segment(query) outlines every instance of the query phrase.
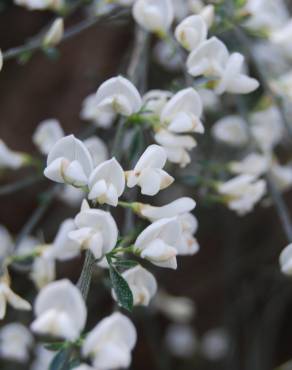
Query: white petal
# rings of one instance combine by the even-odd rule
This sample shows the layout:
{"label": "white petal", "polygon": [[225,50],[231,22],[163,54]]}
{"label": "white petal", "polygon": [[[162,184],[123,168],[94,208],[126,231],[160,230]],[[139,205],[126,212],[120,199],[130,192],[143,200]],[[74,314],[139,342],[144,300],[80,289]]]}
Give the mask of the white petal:
{"label": "white petal", "polygon": [[162,147],[155,144],[151,144],[153,145],[148,146],[140,158],[135,166],[134,171],[138,172],[143,170],[147,168],[163,168],[166,162],[167,158],[165,151]]}
{"label": "white petal", "polygon": [[37,127],[34,133],[32,138],[34,143],[43,154],[47,155],[56,142],[64,136],[64,132],[58,120],[54,119],[47,119],[47,120],[40,122]]}
{"label": "white petal", "polygon": [[202,16],[198,15],[191,15],[183,20],[175,29],[175,35],[176,39],[180,42],[180,44],[188,50],[193,50],[201,44],[207,37],[207,25]]}

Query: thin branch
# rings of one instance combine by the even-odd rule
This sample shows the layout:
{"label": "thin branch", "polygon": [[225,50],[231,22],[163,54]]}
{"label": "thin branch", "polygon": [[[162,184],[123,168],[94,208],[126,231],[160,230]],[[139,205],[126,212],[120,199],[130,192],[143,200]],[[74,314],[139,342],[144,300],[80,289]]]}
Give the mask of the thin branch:
{"label": "thin branch", "polygon": [[11,184],[4,185],[0,187],[0,196],[9,195],[13,193],[24,189],[34,184],[43,180],[43,175],[39,175],[37,176],[33,176],[27,177],[19,181],[17,181]]}

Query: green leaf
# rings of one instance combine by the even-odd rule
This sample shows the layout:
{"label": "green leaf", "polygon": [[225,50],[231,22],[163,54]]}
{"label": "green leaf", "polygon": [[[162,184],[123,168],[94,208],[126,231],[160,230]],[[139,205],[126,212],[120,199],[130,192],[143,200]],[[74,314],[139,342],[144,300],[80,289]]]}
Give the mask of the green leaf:
{"label": "green leaf", "polygon": [[69,363],[66,367],[66,363],[68,359],[68,351],[67,349],[63,349],[57,353],[53,359],[50,364],[49,370],[70,370]]}
{"label": "green leaf", "polygon": [[66,348],[68,344],[67,342],[56,342],[52,343],[48,343],[44,345],[45,348],[52,351],[57,351],[61,349]]}
{"label": "green leaf", "polygon": [[109,267],[110,277],[113,289],[114,289],[118,302],[122,307],[129,311],[133,310],[133,295],[130,288],[129,287],[128,283],[126,281],[112,264],[110,259],[108,259],[109,263]]}
{"label": "green leaf", "polygon": [[137,127],[133,136],[133,138],[130,145],[129,152],[129,161],[133,161],[136,157],[138,157],[141,152],[141,148],[145,147],[144,146],[144,140],[143,131],[141,127]]}
{"label": "green leaf", "polygon": [[124,269],[128,269],[134,267],[138,265],[138,262],[133,260],[119,259],[114,262],[115,267]]}
{"label": "green leaf", "polygon": [[22,65],[26,64],[31,58],[33,54],[33,52],[29,50],[25,51],[24,51],[19,55],[18,59],[18,63],[20,63]]}

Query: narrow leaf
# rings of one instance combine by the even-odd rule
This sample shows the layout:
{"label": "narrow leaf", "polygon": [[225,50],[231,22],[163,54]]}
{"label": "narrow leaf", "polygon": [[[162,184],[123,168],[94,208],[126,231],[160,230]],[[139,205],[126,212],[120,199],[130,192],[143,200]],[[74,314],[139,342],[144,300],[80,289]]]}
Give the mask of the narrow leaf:
{"label": "narrow leaf", "polygon": [[127,310],[131,311],[133,307],[133,296],[128,284],[126,281],[112,264],[110,264],[109,267],[110,275],[112,286],[115,292],[118,302],[121,306]]}

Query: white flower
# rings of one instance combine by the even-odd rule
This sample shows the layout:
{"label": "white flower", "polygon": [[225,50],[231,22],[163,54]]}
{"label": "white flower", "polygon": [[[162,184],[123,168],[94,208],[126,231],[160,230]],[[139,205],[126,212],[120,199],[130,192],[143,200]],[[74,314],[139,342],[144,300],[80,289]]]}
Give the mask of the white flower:
{"label": "white flower", "polygon": [[141,251],[141,257],[146,259],[158,266],[175,269],[177,268],[177,264],[176,257],[178,253],[178,248],[182,241],[181,236],[181,232],[182,232],[180,224],[177,218],[173,217],[156,221],[146,228],[138,237],[135,243],[135,247]]}
{"label": "white flower", "polygon": [[228,208],[237,212],[241,216],[249,212],[253,209],[255,204],[261,199],[266,192],[266,182],[263,180],[257,180],[255,176],[244,174],[236,177],[224,183],[218,184],[218,192],[226,197],[226,201]]}
{"label": "white flower", "polygon": [[172,132],[177,133],[191,132],[202,133],[204,132],[204,128],[200,120],[200,117],[203,109],[201,99],[198,93],[192,88],[187,88],[180,91],[173,96],[166,104],[162,110],[160,117],[161,122],[167,125],[167,129]]}
{"label": "white flower", "polygon": [[64,4],[64,0],[14,0],[15,4],[27,7],[28,9],[32,10],[36,9],[37,10],[42,10],[47,9],[58,10],[62,8]]}
{"label": "white flower", "polygon": [[0,72],[2,70],[3,66],[3,55],[1,49],[0,50]]}
{"label": "white flower", "polygon": [[281,270],[281,271],[283,274],[291,276],[292,274],[292,244],[289,244],[283,249],[280,255],[279,259]]}
{"label": "white flower", "polygon": [[229,337],[227,333],[224,329],[220,328],[216,328],[208,331],[204,334],[202,339],[201,348],[203,354],[208,360],[216,361],[220,360],[225,357],[228,351],[230,343]]}
{"label": "white flower", "polygon": [[201,43],[196,49],[192,51],[187,60],[187,68],[189,73],[194,77],[202,75],[214,77],[220,77],[223,71],[228,59],[229,54],[227,49],[223,42],[216,38],[217,37],[213,37]]}
{"label": "white flower", "polygon": [[8,148],[8,147],[0,138],[0,169],[4,168],[13,169],[17,169],[21,167],[23,165],[24,161],[23,156],[19,153],[15,152]]}
{"label": "white flower", "polygon": [[57,197],[67,205],[73,207],[79,207],[84,197],[84,193],[82,189],[75,188],[69,185],[65,185],[58,193]]}
{"label": "white flower", "polygon": [[216,94],[222,94],[225,92],[236,94],[247,94],[255,90],[259,87],[259,82],[255,79],[248,76],[243,73],[243,68],[244,58],[242,54],[238,53],[232,53],[229,57],[218,84],[215,89]]}
{"label": "white flower", "polygon": [[161,190],[169,186],[175,180],[167,172],[162,169],[165,166],[167,158],[167,154],[163,148],[157,145],[153,144],[153,145],[148,146],[138,161],[133,170],[127,172],[127,186],[131,188],[138,184],[141,188],[141,193],[143,194],[152,196],[156,194]]}
{"label": "white flower", "polygon": [[196,350],[198,345],[197,339],[192,329],[189,325],[183,324],[171,324],[167,329],[165,340],[168,348],[171,353],[175,356],[184,358],[188,358],[192,356]]}
{"label": "white flower", "polygon": [[194,302],[190,298],[173,296],[163,291],[159,291],[155,298],[154,303],[155,307],[164,314],[171,320],[175,322],[182,323],[187,323],[191,321],[195,315],[196,309]]}
{"label": "white flower", "polygon": [[44,334],[56,336],[70,340],[74,340],[78,338],[85,325],[87,315],[85,303],[79,290],[67,279],[63,279],[49,284],[41,290],[36,299],[34,309],[37,317],[31,325],[31,329],[38,334]]}
{"label": "white flower", "polygon": [[199,250],[199,245],[196,239],[193,235],[196,233],[198,226],[198,222],[195,216],[188,212],[189,213],[185,213],[178,216],[178,220],[180,224],[181,228],[182,235],[181,236],[181,242],[178,246],[177,251],[178,249],[178,255],[192,255],[198,252]]}
{"label": "white flower", "polygon": [[281,47],[281,48],[286,55],[290,58],[292,58],[292,49],[290,39],[291,41],[292,33],[292,20],[291,20],[285,24],[284,25],[284,26],[276,30],[275,30],[271,33],[269,38],[271,42]]}
{"label": "white flower", "polygon": [[40,370],[49,369],[49,367],[51,363],[52,360],[56,354],[55,352],[47,350],[43,345],[39,344],[36,348],[35,358],[30,368],[30,370]]}
{"label": "white flower", "polygon": [[0,238],[1,242],[0,249],[0,261],[6,257],[13,252],[14,246],[14,244],[11,236],[9,232],[5,226],[4,225],[0,225]]}
{"label": "white flower", "polygon": [[56,275],[55,266],[55,261],[45,252],[40,256],[35,258],[32,265],[32,269],[31,274],[30,276],[36,286],[39,290],[51,282],[55,280]]}
{"label": "white flower", "polygon": [[85,98],[82,104],[82,109],[80,115],[82,119],[91,121],[98,127],[104,128],[108,128],[111,127],[116,116],[116,113],[111,111],[106,111],[98,107],[97,101],[96,94],[91,94]]}
{"label": "white flower", "polygon": [[175,36],[179,43],[186,49],[190,51],[198,47],[202,42],[206,40],[208,31],[206,23],[203,18],[199,15],[193,15],[186,18],[176,27],[175,32]]}
{"label": "white flower", "polygon": [[[157,288],[157,283],[155,277],[148,271],[139,265],[130,269],[121,274],[127,282],[132,292],[134,301],[134,305],[142,305],[147,306],[150,302],[151,298],[156,294]],[[116,300],[115,295],[113,291],[113,295]]]}
{"label": "white flower", "polygon": [[220,105],[220,101],[218,97],[214,92],[214,91],[209,89],[203,88],[198,88],[197,91],[201,98],[202,103],[205,111],[216,111],[219,109]]}
{"label": "white flower", "polygon": [[173,45],[172,45],[168,42],[164,41],[163,39],[159,39],[156,43],[153,49],[153,54],[155,61],[163,67],[168,71],[173,72],[178,72],[182,70],[183,65],[181,56],[177,53],[175,51]]}
{"label": "white flower", "polygon": [[121,114],[127,116],[129,116],[139,111],[142,105],[142,100],[140,95],[138,91],[134,85],[128,80],[122,76],[118,76],[109,79],[102,83],[102,84],[98,89],[96,95],[96,108],[106,112]]}
{"label": "white flower", "polygon": [[251,129],[252,134],[257,143],[264,152],[270,152],[280,141],[283,137],[284,133],[283,125],[279,111],[274,105],[264,110],[253,113],[250,115]]}
{"label": "white flower", "polygon": [[146,114],[154,115],[159,117],[163,108],[167,102],[172,96],[172,93],[168,91],[160,90],[149,90],[143,97],[143,103],[144,109],[147,113]]}
{"label": "white flower", "polygon": [[278,188],[281,191],[285,191],[292,187],[292,166],[291,164],[285,165],[281,165],[276,162],[273,162],[270,168],[270,174],[275,184]]}
{"label": "white flower", "polygon": [[134,2],[132,13],[135,20],[140,26],[149,31],[154,32],[161,34],[165,34],[168,30],[173,22],[174,16],[174,12],[173,5],[171,0],[136,0],[135,4]]}
{"label": "white flower", "polygon": [[131,360],[131,352],[136,342],[137,338],[136,329],[130,320],[125,316],[117,312],[100,321],[96,326],[87,336],[82,347],[83,356],[90,356],[92,359],[94,368],[101,370],[109,370],[129,367]]}
{"label": "white flower", "polygon": [[52,24],[51,26],[45,35],[43,41],[43,43],[45,47],[53,47],[60,43],[62,39],[64,31],[64,22],[62,18],[57,18]]}
{"label": "white flower", "polygon": [[31,306],[30,303],[23,299],[12,291],[10,287],[10,279],[7,273],[5,273],[0,279],[0,319],[3,319],[6,313],[6,307],[8,302],[13,308],[20,310],[31,310]]}
{"label": "white flower", "polygon": [[65,136],[57,142],[49,152],[47,160],[47,166],[44,172],[45,176],[53,181],[61,183],[67,183],[77,187],[82,187],[87,185],[89,176],[92,172],[93,166],[91,155],[85,145],[73,135]]}
{"label": "white flower", "polygon": [[64,132],[58,120],[54,119],[48,119],[39,123],[33,135],[32,139],[34,143],[38,148],[41,153],[47,155],[58,140],[59,140],[64,136]]}
{"label": "white flower", "polygon": [[158,131],[155,135],[155,141],[162,146],[165,150],[167,155],[167,159],[171,162],[180,164],[181,167],[185,167],[191,160],[190,156],[188,152],[189,151],[194,148],[197,144],[195,140],[192,136],[188,135],[177,135],[163,129]]}
{"label": "white flower", "polygon": [[29,358],[29,350],[33,343],[33,337],[29,330],[23,325],[19,323],[12,323],[4,326],[0,331],[0,357],[19,362],[26,362]]}
{"label": "white flower", "polygon": [[203,7],[203,8],[199,13],[206,23],[209,29],[211,27],[214,21],[215,15],[215,9],[214,5],[210,4]]}
{"label": "white flower", "polygon": [[108,159],[108,151],[106,145],[100,138],[96,136],[92,136],[83,142],[90,153],[92,157],[93,163],[94,168],[103,162]]}
{"label": "white flower", "polygon": [[229,168],[232,173],[237,174],[248,174],[257,176],[261,176],[263,174],[267,171],[269,165],[269,161],[267,157],[263,155],[256,153],[249,153],[243,160],[239,161],[233,161],[229,163]]}
{"label": "white flower", "polygon": [[240,116],[234,115],[230,115],[224,117],[220,119],[213,125],[211,133],[215,139],[229,145],[236,146],[242,146],[248,143],[248,134],[246,128],[246,123]]}
{"label": "white flower", "polygon": [[73,368],[72,370],[95,370],[94,368],[86,364],[81,364],[78,366]]}
{"label": "white flower", "polygon": [[97,166],[90,176],[89,181],[89,192],[88,199],[96,201],[102,204],[106,203],[113,206],[117,206],[118,202],[118,199],[122,194],[125,188],[125,176],[124,172],[122,168],[115,158],[106,161]]}
{"label": "white flower", "polygon": [[114,219],[109,212],[106,212],[102,210],[94,209],[84,209],[74,218],[77,230],[69,232],[69,237],[74,241],[79,244],[82,249],[90,249],[96,259],[99,259],[114,248],[117,242],[118,234],[117,226]]}

